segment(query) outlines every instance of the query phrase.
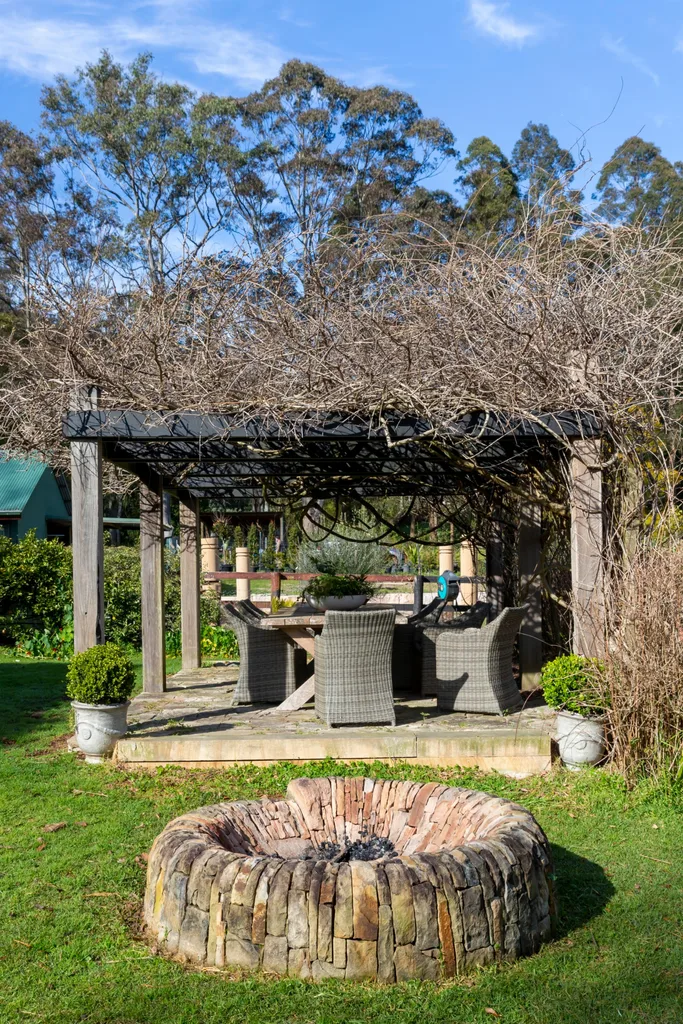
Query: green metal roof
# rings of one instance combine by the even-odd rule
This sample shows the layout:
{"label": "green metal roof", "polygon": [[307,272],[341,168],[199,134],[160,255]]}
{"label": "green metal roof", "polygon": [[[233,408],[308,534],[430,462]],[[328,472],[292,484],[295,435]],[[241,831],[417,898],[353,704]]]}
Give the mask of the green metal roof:
{"label": "green metal roof", "polygon": [[46,463],[35,460],[10,459],[5,461],[0,461],[0,515],[20,515],[23,511],[44,472],[49,469]]}

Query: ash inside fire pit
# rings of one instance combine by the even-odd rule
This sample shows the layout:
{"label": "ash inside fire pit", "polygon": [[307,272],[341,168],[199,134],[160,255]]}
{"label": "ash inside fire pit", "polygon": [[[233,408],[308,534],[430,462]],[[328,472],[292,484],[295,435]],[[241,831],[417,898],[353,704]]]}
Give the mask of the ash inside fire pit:
{"label": "ash inside fire pit", "polygon": [[172,821],[154,842],[148,863],[145,914],[147,933],[162,950],[185,960],[219,967],[232,965],[305,978],[376,979],[385,983],[413,978],[435,979],[467,972],[487,964],[531,954],[550,938],[553,906],[549,845],[541,828],[525,808],[481,792],[430,783],[336,777],[293,780],[284,800],[238,801],[200,809]]}
{"label": "ash inside fire pit", "polygon": [[317,848],[310,847],[303,855],[305,859],[313,859],[319,861],[339,862],[358,861],[370,861],[393,858],[397,856],[393,842],[386,837],[381,837],[374,834],[369,834],[367,829],[361,829],[358,839],[352,842],[347,839],[342,843],[324,840]]}

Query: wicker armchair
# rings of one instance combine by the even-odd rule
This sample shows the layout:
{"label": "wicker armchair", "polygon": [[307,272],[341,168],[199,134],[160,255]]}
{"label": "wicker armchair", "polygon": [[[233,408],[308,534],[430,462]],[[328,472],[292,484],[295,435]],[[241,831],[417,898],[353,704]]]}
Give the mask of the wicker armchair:
{"label": "wicker armchair", "polygon": [[233,606],[240,612],[250,616],[256,620],[260,620],[266,618],[266,614],[263,610],[258,608],[250,599],[245,599],[234,602]]}
{"label": "wicker armchair", "polygon": [[480,628],[488,617],[490,613],[490,604],[483,602],[478,602],[451,620],[447,621],[441,621],[434,625],[430,624],[424,625],[417,624],[416,635],[416,643],[421,653],[421,692],[423,697],[430,696],[436,696],[438,692],[436,661],[436,646],[438,638],[445,632],[462,631],[469,628]]}
{"label": "wicker armchair", "polygon": [[315,645],[315,707],[317,715],[329,725],[387,723],[396,724],[392,695],[392,648],[395,610],[378,610],[365,612],[339,612],[331,611],[326,614],[324,628]]}
{"label": "wicker armchair", "polygon": [[494,621],[483,628],[444,632],[438,638],[436,645],[438,694],[437,707],[443,710],[501,714],[505,711],[519,706],[522,699],[512,672],[512,658],[514,642],[525,614],[525,608],[506,608]]}
{"label": "wicker armchair", "polygon": [[301,648],[296,647],[278,630],[268,626],[231,604],[223,604],[222,622],[235,632],[240,652],[240,671],[232,703],[279,703],[287,698],[306,677],[306,652]]}

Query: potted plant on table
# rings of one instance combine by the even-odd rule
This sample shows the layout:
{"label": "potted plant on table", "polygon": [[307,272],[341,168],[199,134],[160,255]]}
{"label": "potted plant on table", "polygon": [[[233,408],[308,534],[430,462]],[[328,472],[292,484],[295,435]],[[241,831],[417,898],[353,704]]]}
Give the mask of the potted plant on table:
{"label": "potted plant on table", "polygon": [[366,603],[368,599],[374,592],[374,588],[363,575],[347,574],[322,573],[310,581],[303,593],[304,599],[315,609],[320,611],[329,610],[354,610]]}
{"label": "potted plant on table", "polygon": [[75,733],[79,748],[84,752],[87,763],[100,763],[113,749],[117,740],[126,734],[127,726],[127,711],[135,680],[134,668],[130,657],[115,643],[106,643],[91,648],[74,656],[67,671],[67,694],[72,700],[75,716]]}
{"label": "potted plant on table", "polygon": [[607,704],[599,686],[601,663],[596,659],[573,654],[558,657],[544,666],[541,676],[541,683],[546,704],[557,711],[556,728],[556,737],[562,762],[570,769],[577,770],[583,766],[596,764],[604,758],[606,750],[605,713]]}

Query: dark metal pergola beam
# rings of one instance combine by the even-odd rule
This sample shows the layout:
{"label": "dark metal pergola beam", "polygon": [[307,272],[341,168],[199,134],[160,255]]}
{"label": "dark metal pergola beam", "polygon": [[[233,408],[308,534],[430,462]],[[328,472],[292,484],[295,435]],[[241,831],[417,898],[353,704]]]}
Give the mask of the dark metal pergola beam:
{"label": "dark metal pergola beam", "polygon": [[565,411],[522,417],[482,411],[465,414],[438,429],[428,419],[391,412],[375,415],[308,412],[278,420],[259,416],[246,419],[238,416],[184,412],[149,412],[95,409],[66,412],[63,424],[64,436],[69,440],[118,440],[127,438],[148,441],[194,440],[255,441],[292,439],[300,441],[381,439],[404,440],[437,435],[443,439],[469,436],[484,439],[510,436],[568,440],[598,436],[600,432],[598,419],[589,412]]}

